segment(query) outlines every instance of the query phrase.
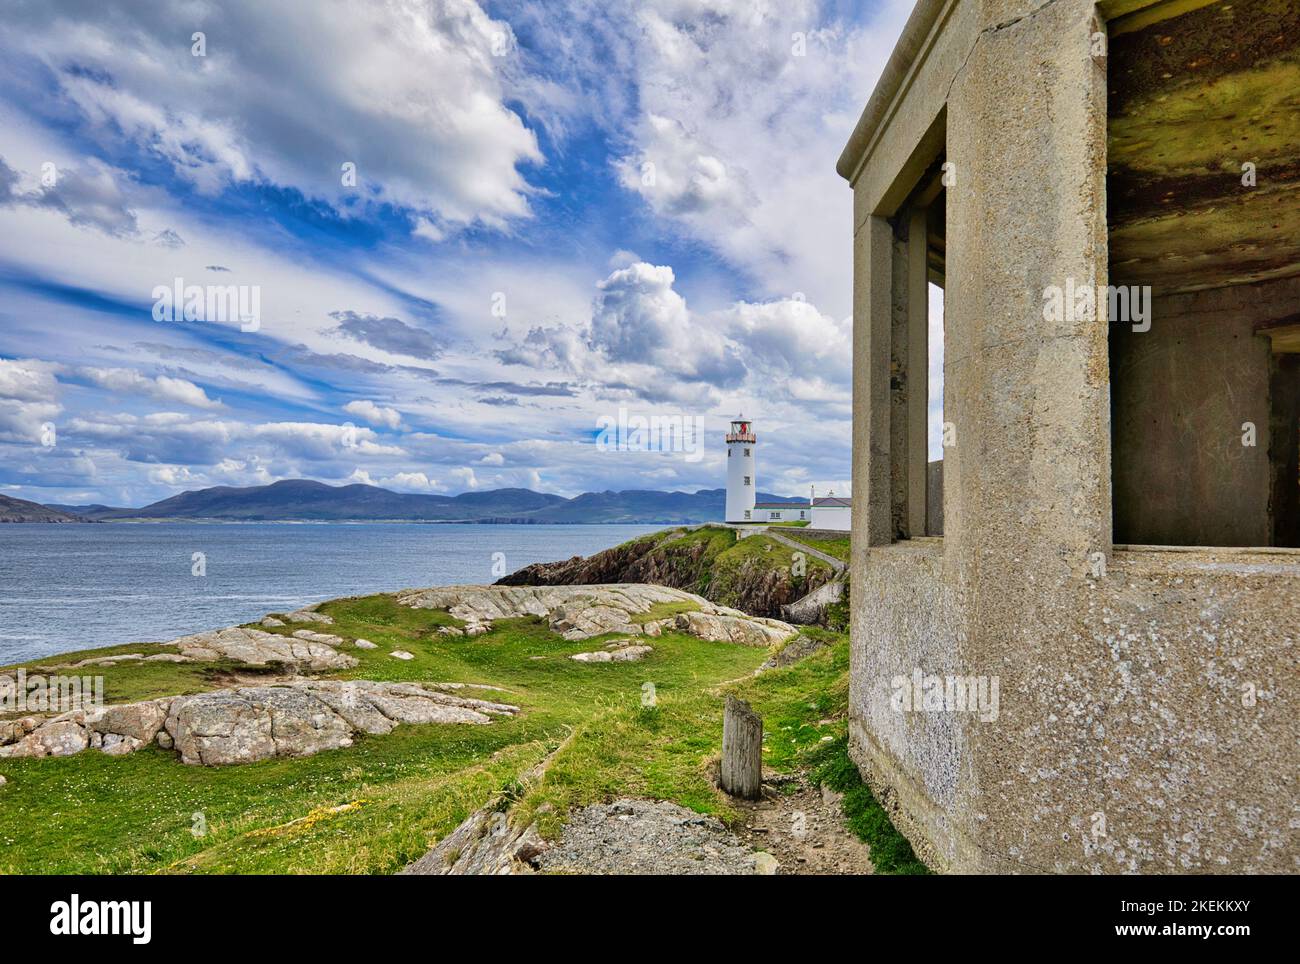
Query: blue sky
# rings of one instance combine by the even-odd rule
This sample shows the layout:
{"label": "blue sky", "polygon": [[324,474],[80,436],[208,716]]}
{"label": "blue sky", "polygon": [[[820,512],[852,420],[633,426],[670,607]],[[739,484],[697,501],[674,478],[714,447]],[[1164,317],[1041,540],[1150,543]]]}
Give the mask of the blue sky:
{"label": "blue sky", "polygon": [[[722,1],[479,3],[474,0],[173,3],[45,0],[7,5],[0,46],[0,492],[43,502],[141,504],[204,485],[252,485],[296,476],[439,494],[516,485],[565,494],[620,488],[688,489],[722,486],[725,422],[742,410],[759,428],[759,487],[782,493],[848,488],[851,194],[833,166],[912,4]],[[592,442],[600,419],[620,412],[704,419],[706,454],[603,451]],[[206,304],[189,320],[154,310],[178,278],[184,288],[227,287],[257,301],[256,317],[231,317]]]}

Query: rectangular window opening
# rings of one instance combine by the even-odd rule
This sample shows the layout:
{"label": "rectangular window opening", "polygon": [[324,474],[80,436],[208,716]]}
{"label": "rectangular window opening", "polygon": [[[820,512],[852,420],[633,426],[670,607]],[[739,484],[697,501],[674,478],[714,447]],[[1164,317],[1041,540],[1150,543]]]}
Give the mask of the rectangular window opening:
{"label": "rectangular window opening", "polygon": [[943,535],[943,442],[944,286],[946,235],[946,169],[942,153],[933,160],[893,219],[893,298],[890,332],[890,476],[893,540]]}
{"label": "rectangular window opening", "polygon": [[1294,87],[1282,79],[1300,63],[1300,9],[1278,10],[1276,17],[1253,16],[1225,5],[1168,5],[1143,18],[1117,18],[1108,25],[1108,289],[1094,293],[1099,318],[1105,306],[1110,361],[1113,530],[1115,543],[1129,545],[1300,547],[1300,192],[1294,179],[1295,158],[1300,156],[1300,127],[1275,122],[1293,110]]}

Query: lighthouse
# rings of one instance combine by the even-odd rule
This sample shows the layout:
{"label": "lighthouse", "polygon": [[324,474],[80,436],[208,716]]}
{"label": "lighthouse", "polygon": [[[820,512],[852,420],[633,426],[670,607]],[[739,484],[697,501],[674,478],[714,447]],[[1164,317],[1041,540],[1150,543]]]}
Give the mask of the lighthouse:
{"label": "lighthouse", "polygon": [[753,521],[756,489],[756,472],[754,450],[756,442],[752,424],[741,415],[730,423],[730,430],[726,436],[727,457],[728,461],[725,518],[727,523],[741,523]]}

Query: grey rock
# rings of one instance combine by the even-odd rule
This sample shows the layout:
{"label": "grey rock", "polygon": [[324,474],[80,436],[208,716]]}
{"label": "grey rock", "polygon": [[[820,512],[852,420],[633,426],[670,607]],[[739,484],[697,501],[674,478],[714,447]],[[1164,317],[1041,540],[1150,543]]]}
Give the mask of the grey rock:
{"label": "grey rock", "polygon": [[653,801],[624,798],[609,804],[596,804],[572,812],[559,841],[535,859],[541,869],[560,873],[613,874],[752,875],[759,872],[757,857],[717,820],[666,801]]}
{"label": "grey rock", "polygon": [[[607,585],[515,586],[455,586],[407,590],[397,594],[398,603],[417,608],[441,609],[465,623],[465,635],[476,635],[490,630],[493,620],[531,616],[545,619],[552,630],[573,641],[613,632],[628,635],[658,635],[667,630],[690,633],[705,639],[760,646],[782,641],[798,632],[794,627],[778,620],[750,616],[681,590],[650,584],[611,584]],[[694,606],[694,610],[661,620],[644,620],[644,615],[663,603]]]}
{"label": "grey rock", "polygon": [[306,622],[324,624],[332,624],[334,621],[332,617],[315,611],[314,608],[308,607],[286,614],[285,618],[288,622],[295,623],[302,623]]}
{"label": "grey rock", "polygon": [[132,752],[144,745],[145,742],[130,736],[110,733],[102,736],[100,748],[102,752],[111,756],[121,756]]}
{"label": "grey rock", "polygon": [[506,813],[485,809],[475,812],[425,855],[400,872],[405,875],[498,875],[535,873],[531,863],[548,847],[534,826],[512,827]]}
{"label": "grey rock", "polygon": [[171,645],[176,646],[181,654],[193,660],[210,661],[224,658],[254,666],[277,664],[313,671],[350,668],[358,664],[356,659],[320,642],[294,638],[253,629],[232,627],[225,629],[195,634],[177,639]]}
{"label": "grey rock", "polygon": [[336,635],[321,633],[312,630],[303,629],[292,632],[293,637],[304,640],[323,644],[332,647],[342,646],[344,640]]}
{"label": "grey rock", "polygon": [[569,657],[576,661],[588,663],[627,662],[639,660],[652,651],[652,647],[645,645],[635,645],[621,644],[598,651],[573,654]]}
{"label": "grey rock", "polygon": [[14,743],[0,747],[0,758],[40,758],[50,756],[69,756],[89,747],[89,735],[84,727],[72,720],[52,720],[37,727]]}
{"label": "grey rock", "polygon": [[166,720],[172,702],[170,698],[130,704],[115,705],[104,708],[95,720],[89,724],[90,729],[101,734],[111,734],[130,737],[141,743],[148,743],[154,739]]}

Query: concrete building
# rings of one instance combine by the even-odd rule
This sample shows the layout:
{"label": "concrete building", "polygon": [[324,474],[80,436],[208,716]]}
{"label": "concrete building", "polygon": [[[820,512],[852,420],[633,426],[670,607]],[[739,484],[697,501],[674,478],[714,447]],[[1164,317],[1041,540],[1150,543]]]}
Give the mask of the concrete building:
{"label": "concrete building", "polygon": [[800,502],[763,502],[754,504],[753,521],[766,523],[779,522],[810,521],[812,517],[812,512],[809,504]]}
{"label": "concrete building", "polygon": [[[855,265],[851,749],[861,771],[925,860],[949,872],[1296,872],[1297,645],[1300,640],[1300,338],[1300,132],[1293,99],[1300,86],[1300,5],[1282,0],[1225,3],[1196,0],[920,0],[837,166],[853,189]],[[926,465],[926,283],[945,287],[944,462],[938,474]]]}
{"label": "concrete building", "polygon": [[725,507],[725,521],[729,523],[749,522],[756,521],[754,510],[756,498],[756,460],[755,455],[756,439],[752,424],[742,416],[732,422],[726,440],[728,462]]}
{"label": "concrete building", "polygon": [[814,498],[812,504],[811,527],[817,529],[851,531],[851,502],[848,498],[836,497],[833,492],[827,497]]}

